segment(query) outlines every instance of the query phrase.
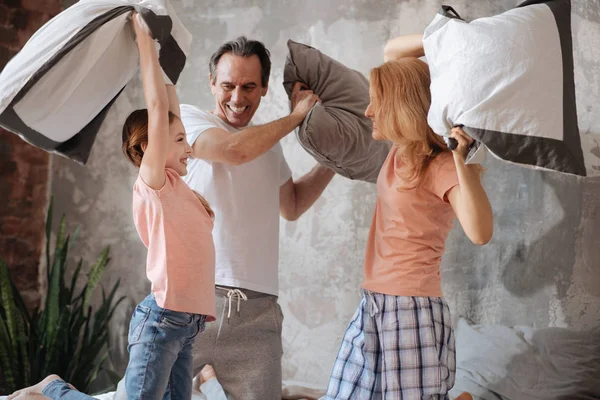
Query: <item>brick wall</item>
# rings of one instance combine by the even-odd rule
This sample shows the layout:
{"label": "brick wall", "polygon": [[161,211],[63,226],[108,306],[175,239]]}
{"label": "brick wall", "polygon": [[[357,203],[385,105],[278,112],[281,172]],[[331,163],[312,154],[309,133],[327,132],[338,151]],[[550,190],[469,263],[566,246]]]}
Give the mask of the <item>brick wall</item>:
{"label": "brick wall", "polygon": [[[12,276],[30,308],[39,305],[41,295],[38,281],[39,275],[39,261],[44,243],[44,232],[48,185],[49,155],[23,141],[17,136],[0,128],[0,256],[9,266]],[[34,32],[63,8],[60,0],[0,0],[0,70],[18,52]]]}

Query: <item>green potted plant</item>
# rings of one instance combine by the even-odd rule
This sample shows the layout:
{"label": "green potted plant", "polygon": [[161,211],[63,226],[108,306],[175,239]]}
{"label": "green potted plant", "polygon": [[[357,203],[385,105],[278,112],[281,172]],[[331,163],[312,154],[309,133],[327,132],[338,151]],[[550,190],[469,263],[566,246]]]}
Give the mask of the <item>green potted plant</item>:
{"label": "green potted plant", "polygon": [[102,287],[102,302],[94,309],[91,305],[92,297],[110,260],[108,246],[104,248],[84,279],[85,283],[81,289],[77,290],[84,262],[80,259],[68,283],[65,274],[68,262],[68,251],[76,242],[79,235],[78,227],[71,236],[66,234],[66,220],[63,214],[56,234],[54,250],[51,254],[51,236],[53,203],[51,199],[46,222],[47,293],[43,309],[29,311],[10,277],[6,263],[0,259],[0,370],[1,382],[0,393],[13,391],[36,383],[50,374],[57,374],[83,392],[87,392],[102,370],[114,381],[116,377],[114,373],[105,367],[110,348],[109,335],[109,324],[115,310],[125,297],[116,298],[119,282],[114,285],[108,293]]}

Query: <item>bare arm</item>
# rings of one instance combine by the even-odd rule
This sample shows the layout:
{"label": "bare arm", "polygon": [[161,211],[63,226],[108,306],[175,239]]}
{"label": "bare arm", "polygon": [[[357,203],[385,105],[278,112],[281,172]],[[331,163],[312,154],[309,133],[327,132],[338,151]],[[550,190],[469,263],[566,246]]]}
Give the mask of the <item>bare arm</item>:
{"label": "bare arm", "polygon": [[416,57],[416,58],[424,56],[423,41],[423,34],[410,35],[402,36],[392,39],[386,43],[384,50],[384,60],[385,62],[399,59],[405,57]]}
{"label": "bare arm", "polygon": [[459,128],[453,128],[451,136],[459,142],[457,149],[453,153],[458,176],[459,184],[449,191],[448,196],[450,202],[465,233],[474,244],[483,245],[491,240],[493,233],[493,215],[490,203],[484,188],[481,183],[480,165],[465,165],[465,159],[469,144],[472,140]]}
{"label": "bare arm", "polygon": [[140,175],[146,184],[152,188],[157,190],[163,187],[165,180],[165,167],[166,163],[169,129],[168,115],[169,103],[166,86],[163,79],[154,43],[147,29],[138,20],[139,16],[135,13],[132,18],[137,38],[140,60],[145,101],[148,112],[148,143],[143,156],[140,168]]}
{"label": "bare arm", "polygon": [[295,182],[291,178],[284,184],[280,188],[280,215],[287,220],[293,221],[298,219],[306,210],[308,210],[321,195],[336,173],[332,170],[319,164],[308,173]]}
{"label": "bare arm", "polygon": [[219,128],[208,129],[199,136],[192,146],[194,158],[235,165],[243,164],[253,160],[266,152],[301,123],[315,103],[320,99],[310,90],[300,91],[301,84],[296,83],[292,96],[292,113],[285,117],[264,125],[250,127],[233,134]]}
{"label": "bare arm", "polygon": [[233,165],[240,165],[249,162],[265,153],[303,121],[304,117],[297,113],[293,113],[283,118],[265,125],[249,127],[233,134],[219,128],[211,128],[202,133],[194,143],[192,147],[193,151],[192,156],[196,158]]}
{"label": "bare arm", "polygon": [[178,117],[181,118],[180,104],[176,90],[175,86],[167,83],[166,87],[169,104],[169,111],[174,114]]}

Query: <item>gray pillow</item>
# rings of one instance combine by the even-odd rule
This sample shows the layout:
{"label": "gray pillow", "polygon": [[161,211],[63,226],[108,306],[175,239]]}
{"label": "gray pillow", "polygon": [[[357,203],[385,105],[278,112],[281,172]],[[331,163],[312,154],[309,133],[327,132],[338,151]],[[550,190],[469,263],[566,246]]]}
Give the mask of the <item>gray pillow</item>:
{"label": "gray pillow", "polygon": [[572,329],[554,328],[545,328],[537,329],[525,326],[471,325],[464,318],[460,318],[456,328],[456,383],[450,394],[455,396],[464,391],[471,393],[475,400],[591,400],[600,399],[600,330],[596,328],[590,331],[576,331]]}
{"label": "gray pillow", "polygon": [[297,131],[297,137],[301,145],[320,163],[332,169],[339,174],[351,179],[376,182],[379,171],[390,149],[390,143],[385,141],[376,141],[372,139],[372,125],[370,120],[363,115],[369,103],[369,84],[366,78],[359,72],[349,68],[312,47],[289,40],[288,45],[289,53],[285,62],[283,85],[289,97],[296,81],[303,82],[321,98],[323,104],[315,106],[307,116]]}

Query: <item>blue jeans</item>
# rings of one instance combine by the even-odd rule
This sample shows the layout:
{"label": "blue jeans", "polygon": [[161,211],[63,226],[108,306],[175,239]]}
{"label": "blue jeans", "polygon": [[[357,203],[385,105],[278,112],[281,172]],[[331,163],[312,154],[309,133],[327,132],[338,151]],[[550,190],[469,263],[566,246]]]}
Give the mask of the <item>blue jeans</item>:
{"label": "blue jeans", "polygon": [[[61,379],[50,382],[42,392],[42,394],[53,400],[95,400],[95,398],[73,389],[65,382]],[[201,384],[201,393],[199,397],[206,400],[231,400],[230,396],[227,396],[219,382],[215,378]]]}
{"label": "blue jeans", "polygon": [[42,394],[47,397],[53,400],[95,400],[94,398],[71,388],[67,383],[60,379],[58,379],[51,382],[42,390]]}
{"label": "blue jeans", "polygon": [[144,299],[136,308],[131,319],[128,339],[129,343],[128,349],[130,354],[125,380],[126,391],[130,400],[164,399],[187,400],[191,399],[193,373],[192,350],[194,339],[204,329],[205,315],[194,314],[169,310],[158,306],[152,293]]}

